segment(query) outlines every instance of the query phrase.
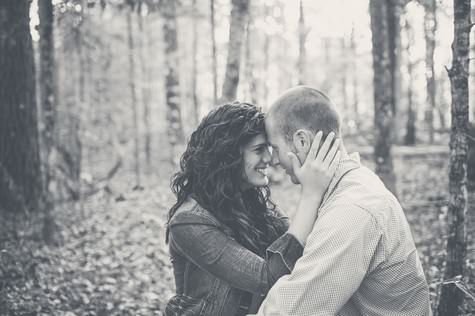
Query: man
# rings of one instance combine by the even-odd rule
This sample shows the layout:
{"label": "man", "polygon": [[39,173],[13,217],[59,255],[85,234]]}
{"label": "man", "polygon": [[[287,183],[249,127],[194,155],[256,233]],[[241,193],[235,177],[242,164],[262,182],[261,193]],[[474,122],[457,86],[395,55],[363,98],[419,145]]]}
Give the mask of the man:
{"label": "man", "polygon": [[[408,223],[399,203],[375,174],[361,164],[357,153],[348,155],[340,139],[341,160],[320,207],[312,232],[307,239],[303,255],[297,262],[292,273],[281,278],[270,291],[260,308],[258,315],[401,315],[408,316],[431,315],[428,287]],[[320,130],[326,135],[332,131],[340,138],[340,119],[330,99],[320,92],[310,87],[298,86],[287,91],[272,105],[265,121],[268,140],[273,149],[274,163],[282,166],[296,185],[306,175],[299,166],[307,156],[316,132]]]}

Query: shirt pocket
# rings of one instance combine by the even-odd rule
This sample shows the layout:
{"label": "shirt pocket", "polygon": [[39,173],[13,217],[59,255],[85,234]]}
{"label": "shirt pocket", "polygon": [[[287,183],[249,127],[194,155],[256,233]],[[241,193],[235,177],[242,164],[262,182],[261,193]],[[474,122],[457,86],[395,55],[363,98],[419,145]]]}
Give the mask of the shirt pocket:
{"label": "shirt pocket", "polygon": [[166,306],[164,316],[194,316],[201,315],[202,311],[205,306],[205,299],[199,299],[195,298],[182,294],[177,294],[170,299]]}

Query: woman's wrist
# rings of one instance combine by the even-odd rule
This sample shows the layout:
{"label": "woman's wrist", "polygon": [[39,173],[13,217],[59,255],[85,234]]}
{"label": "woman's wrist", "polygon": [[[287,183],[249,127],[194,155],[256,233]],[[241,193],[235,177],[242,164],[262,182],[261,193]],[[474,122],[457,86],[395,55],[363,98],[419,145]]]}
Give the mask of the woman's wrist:
{"label": "woman's wrist", "polygon": [[326,188],[317,189],[313,188],[311,189],[302,187],[301,192],[301,200],[316,202],[320,202],[322,199],[326,191]]}

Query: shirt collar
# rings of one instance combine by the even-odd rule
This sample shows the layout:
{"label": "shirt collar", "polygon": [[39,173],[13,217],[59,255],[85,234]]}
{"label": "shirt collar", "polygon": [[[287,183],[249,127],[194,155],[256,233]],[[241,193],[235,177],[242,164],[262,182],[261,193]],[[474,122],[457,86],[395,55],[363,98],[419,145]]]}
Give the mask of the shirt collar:
{"label": "shirt collar", "polygon": [[321,204],[323,204],[329,197],[336,188],[343,176],[352,170],[359,168],[361,165],[359,153],[355,152],[341,159],[339,163],[336,171],[324,196]]}

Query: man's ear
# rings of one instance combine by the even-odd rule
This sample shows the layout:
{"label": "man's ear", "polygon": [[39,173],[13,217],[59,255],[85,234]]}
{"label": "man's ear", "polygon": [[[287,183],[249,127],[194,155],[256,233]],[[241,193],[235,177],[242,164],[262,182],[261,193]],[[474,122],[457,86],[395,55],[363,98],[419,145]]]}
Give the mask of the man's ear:
{"label": "man's ear", "polygon": [[292,138],[292,142],[297,154],[303,154],[305,157],[309,151],[311,147],[313,138],[314,138],[312,133],[308,130],[304,129],[299,129],[293,134]]}

